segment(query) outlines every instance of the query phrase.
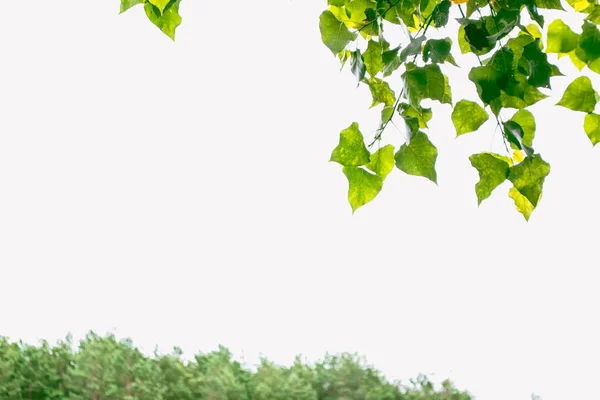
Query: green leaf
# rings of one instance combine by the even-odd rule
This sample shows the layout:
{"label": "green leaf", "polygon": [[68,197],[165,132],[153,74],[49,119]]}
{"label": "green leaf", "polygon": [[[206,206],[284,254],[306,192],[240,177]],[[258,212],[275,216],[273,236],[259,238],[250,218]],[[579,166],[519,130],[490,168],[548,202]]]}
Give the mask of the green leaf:
{"label": "green leaf", "polygon": [[399,51],[399,47],[392,50],[386,51],[382,54],[383,69],[383,73],[384,77],[390,76],[395,70],[399,68],[402,63],[402,61],[398,55]]}
{"label": "green leaf", "polygon": [[170,0],[149,0],[147,1],[157,7],[160,11],[162,13],[167,6],[169,4]]}
{"label": "green leaf", "polygon": [[410,56],[412,56],[420,54],[422,49],[422,44],[425,39],[425,36],[421,36],[411,39],[409,44],[400,54],[400,59],[403,63]]}
{"label": "green leaf", "polygon": [[525,144],[524,145],[523,138],[525,135],[522,127],[516,121],[510,120],[503,123],[504,128],[504,132],[508,141],[513,149],[518,150],[524,150],[529,157],[533,154],[533,149]]}
{"label": "green leaf", "polygon": [[591,113],[585,116],[584,123],[584,130],[594,146],[600,141],[600,115]]}
{"label": "green leaf", "polygon": [[382,56],[383,54],[383,50],[381,45],[378,41],[370,40],[369,41],[367,49],[363,55],[364,63],[366,70],[370,76],[374,77],[383,69],[384,65]]}
{"label": "green leaf", "polygon": [[482,101],[486,104],[490,104],[496,98],[500,97],[501,92],[499,80],[505,75],[502,72],[490,66],[473,67],[469,75],[469,79],[475,83],[479,95]]}
{"label": "green leaf", "polygon": [[136,5],[145,3],[146,0],[121,0],[120,9],[120,13],[122,13],[126,11],[132,7]]}
{"label": "green leaf", "polygon": [[449,17],[449,12],[451,4],[449,0],[444,0],[438,4],[437,4],[432,13],[432,17],[433,21],[435,27],[440,28],[444,27],[448,23]]}
{"label": "green leaf", "polygon": [[327,10],[321,14],[320,19],[319,26],[323,43],[335,54],[337,54],[344,50],[348,43],[356,38],[356,34],[349,31],[344,24],[337,19],[331,11]]}
{"label": "green leaf", "polygon": [[594,60],[600,57],[600,32],[597,27],[593,24],[587,21],[585,21],[582,27],[582,33],[579,37],[578,47],[582,50],[585,55],[584,61],[589,62]]}
{"label": "green leaf", "polygon": [[389,144],[385,146],[378,149],[375,153],[371,155],[371,161],[365,167],[372,171],[383,180],[387,177],[387,176],[393,169],[395,163],[394,156],[394,146]]}
{"label": "green leaf", "polygon": [[478,200],[478,205],[490,196],[494,189],[504,182],[508,178],[510,171],[510,167],[513,163],[506,157],[491,153],[481,153],[479,154],[474,154],[469,157],[472,166],[478,171],[480,180],[475,186],[475,190]]}
{"label": "green leaf", "polygon": [[357,50],[351,53],[351,59],[350,63],[352,72],[357,79],[359,83],[365,78],[366,69],[360,50]]}
{"label": "green leaf", "polygon": [[477,10],[484,7],[488,6],[488,4],[486,0],[468,0],[467,3],[466,18],[470,18],[473,13]]}
{"label": "green leaf", "polygon": [[427,42],[424,47],[423,52],[423,61],[428,62],[430,58],[433,63],[443,63],[447,60],[452,63],[455,64],[451,58],[451,53],[452,41],[448,38],[443,39],[432,39]]}
{"label": "green leaf", "polygon": [[560,0],[535,0],[535,3],[538,8],[549,9],[561,10],[565,11],[561,4]]}
{"label": "green leaf", "polygon": [[579,35],[575,33],[561,20],[557,19],[548,26],[548,36],[547,34],[548,45],[546,51],[549,53],[568,53],[575,49],[577,46]]}
{"label": "green leaf", "polygon": [[380,192],[383,186],[383,179],[376,175],[372,174],[361,168],[355,167],[344,167],[343,172],[347,178],[349,183],[348,200],[352,208],[353,213],[359,208],[374,199]]}
{"label": "green leaf", "polygon": [[408,174],[412,175],[425,177],[433,182],[437,184],[437,176],[435,168],[435,164],[438,154],[437,149],[429,140],[425,133],[419,131],[413,136],[408,144],[403,144],[395,155],[395,160],[397,168]]}
{"label": "green leaf", "polygon": [[338,146],[333,151],[330,160],[347,167],[355,167],[365,165],[370,162],[370,154],[366,147],[362,133],[360,132],[358,124],[354,122],[347,128],[340,132],[340,137]]}
{"label": "green leaf", "polygon": [[575,111],[580,111],[588,113],[593,112],[598,101],[598,95],[592,86],[591,80],[586,76],[582,76],[575,79],[566,89],[561,99],[557,104]]}
{"label": "green leaf", "polygon": [[523,56],[527,61],[529,68],[529,74],[528,83],[534,86],[550,88],[550,78],[552,74],[552,67],[547,60],[547,54],[540,49],[539,39],[536,39],[536,41],[523,47]]}
{"label": "green leaf", "polygon": [[173,40],[175,39],[176,28],[181,24],[182,20],[181,16],[179,14],[179,10],[180,0],[170,1],[167,8],[162,12],[155,6],[147,1],[144,5],[144,8],[147,16],[153,24],[157,26],[160,30]]}
{"label": "green leaf", "polygon": [[543,160],[539,154],[527,158],[517,165],[512,167],[508,178],[519,192],[528,199],[531,204],[536,207],[540,199],[542,192],[543,184],[546,177],[550,172],[550,165]]}
{"label": "green leaf", "polygon": [[596,24],[600,24],[600,5],[596,5],[590,13],[585,19]]}
{"label": "green leaf", "polygon": [[586,12],[591,11],[594,6],[596,2],[595,0],[566,0],[569,5],[578,12]]}
{"label": "green leaf", "polygon": [[404,83],[405,92],[409,101],[410,105],[417,109],[421,101],[426,98],[439,101],[441,103],[452,104],[451,92],[448,80],[442,73],[437,64],[431,64],[424,67],[416,67],[405,72],[402,76]]}
{"label": "green leaf", "polygon": [[487,112],[478,104],[472,101],[466,100],[460,100],[455,106],[451,116],[457,135],[458,136],[478,130],[481,125],[488,120],[489,116]]}
{"label": "green leaf", "polygon": [[534,137],[535,137],[536,125],[535,119],[532,113],[527,110],[523,109],[518,111],[514,114],[510,120],[515,122],[519,124],[522,129],[523,135],[522,139],[522,143],[527,146],[532,146]]}
{"label": "green leaf", "polygon": [[415,108],[410,105],[406,103],[401,103],[398,107],[399,113],[404,117],[409,118],[413,118],[417,119],[418,123],[418,127],[421,129],[427,128],[427,123],[431,120],[432,116],[432,110],[429,108],[423,108],[421,107]]}
{"label": "green leaf", "polygon": [[386,106],[389,107],[393,106],[395,102],[395,94],[387,82],[377,78],[372,78],[368,80],[368,84],[370,89],[373,100],[371,107],[375,106],[382,103]]}
{"label": "green leaf", "polygon": [[525,196],[520,193],[515,187],[509,189],[509,197],[513,199],[516,207],[519,212],[525,217],[526,221],[528,221],[535,207],[531,203]]}
{"label": "green leaf", "polygon": [[472,21],[464,27],[466,41],[475,49],[481,51],[492,48],[493,46],[489,39],[490,34],[486,27],[479,21]]}

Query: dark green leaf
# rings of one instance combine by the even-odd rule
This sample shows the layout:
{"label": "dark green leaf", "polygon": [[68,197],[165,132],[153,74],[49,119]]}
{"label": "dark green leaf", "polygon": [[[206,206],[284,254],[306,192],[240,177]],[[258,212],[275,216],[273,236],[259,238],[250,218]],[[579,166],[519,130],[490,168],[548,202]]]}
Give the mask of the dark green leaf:
{"label": "dark green leaf", "polygon": [[449,0],[444,0],[438,4],[434,9],[432,14],[433,22],[436,28],[440,28],[444,27],[448,22],[449,16],[449,12],[451,4]]}
{"label": "dark green leaf", "polygon": [[345,129],[340,132],[340,137],[338,146],[333,151],[330,160],[347,167],[355,167],[365,165],[370,162],[370,154],[366,147],[362,133],[360,132],[358,124],[355,121],[351,126]]}
{"label": "dark green leaf", "polygon": [[337,54],[344,50],[348,43],[356,38],[356,34],[349,31],[344,24],[337,19],[331,11],[327,10],[321,13],[319,25],[323,43],[335,54]]}
{"label": "dark green leaf", "polygon": [[355,167],[344,167],[343,172],[346,176],[349,183],[348,200],[352,208],[353,213],[359,208],[374,199],[378,195],[382,188],[383,184],[383,179],[376,175],[372,174],[361,168]]}
{"label": "dark green leaf", "polygon": [[460,100],[455,106],[451,116],[452,121],[456,131],[457,137],[463,134],[469,133],[478,130],[481,125],[488,120],[489,116],[487,112],[477,103],[467,100]]}
{"label": "dark green leaf", "polygon": [[481,99],[485,104],[489,104],[501,95],[500,86],[500,80],[504,75],[502,72],[490,66],[473,67],[469,75],[469,79],[475,83],[479,95]]}
{"label": "dark green leaf", "polygon": [[366,69],[360,50],[357,50],[351,53],[351,71],[360,83],[365,77]]}
{"label": "dark green leaf", "polygon": [[427,42],[424,47],[423,54],[423,58],[425,62],[428,62],[430,58],[432,63],[443,63],[449,59],[452,43],[448,37],[444,39],[432,39]]}
{"label": "dark green leaf", "polygon": [[397,69],[398,69],[402,62],[398,54],[399,52],[399,47],[392,50],[386,51],[382,54],[383,70],[383,74],[385,78],[390,75]]}
{"label": "dark green leaf", "polygon": [[580,111],[588,113],[593,112],[598,101],[598,95],[592,86],[591,80],[586,76],[582,76],[577,78],[567,87],[561,99],[557,104],[575,111]]}
{"label": "dark green leaf", "polygon": [[424,67],[416,67],[407,71],[402,75],[404,82],[404,86],[410,105],[417,109],[422,99],[428,98],[433,100],[437,100],[441,103],[451,104],[451,92],[448,80],[442,73],[437,64],[431,64]]}
{"label": "dark green leaf", "polygon": [[420,54],[422,49],[422,44],[425,39],[425,36],[420,36],[416,38],[413,38],[409,44],[400,54],[400,58],[402,62],[406,61],[406,59],[410,56],[412,56]]}
{"label": "dark green leaf", "polygon": [[600,32],[597,27],[597,26],[587,21],[585,21],[582,27],[582,33],[579,37],[578,47],[584,52],[585,56],[585,61],[588,62],[592,61],[600,57]]}
{"label": "dark green leaf", "polygon": [[600,141],[600,115],[591,113],[585,116],[584,123],[584,129],[589,138],[594,146]]}
{"label": "dark green leaf", "polygon": [[475,189],[479,204],[490,196],[494,189],[504,182],[509,177],[511,161],[506,157],[490,153],[482,153],[471,155],[469,158],[473,167],[478,171],[480,179],[478,183],[475,185]]}
{"label": "dark green leaf", "polygon": [[467,42],[471,46],[475,49],[480,51],[486,49],[493,47],[493,45],[488,38],[490,34],[486,27],[479,21],[467,24],[464,28],[465,34],[465,38]]}
{"label": "dark green leaf", "polygon": [[435,164],[437,157],[437,149],[429,140],[425,133],[418,131],[411,139],[409,143],[401,146],[395,156],[396,167],[408,174],[412,175],[425,177],[437,184],[437,176],[435,168]]}
{"label": "dark green leaf", "polygon": [[550,88],[550,79],[552,72],[551,66],[547,60],[547,55],[540,48],[539,39],[536,39],[536,41],[527,45],[524,47],[523,56],[527,61],[529,68],[529,76],[528,83],[537,87],[543,87]]}

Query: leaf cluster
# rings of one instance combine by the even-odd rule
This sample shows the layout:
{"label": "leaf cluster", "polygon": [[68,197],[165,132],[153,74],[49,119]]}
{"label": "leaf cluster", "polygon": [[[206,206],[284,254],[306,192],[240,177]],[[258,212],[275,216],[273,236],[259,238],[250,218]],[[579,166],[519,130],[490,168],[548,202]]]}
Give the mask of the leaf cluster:
{"label": "leaf cluster", "polygon": [[440,399],[471,400],[470,394],[458,390],[447,380],[438,389],[423,375],[405,385],[389,382],[363,359],[354,354],[328,355],[322,360],[310,365],[298,357],[290,367],[279,366],[265,359],[252,371],[233,359],[228,349],[222,346],[213,352],[196,354],[192,360],[184,360],[182,351],[176,347],[171,354],[146,356],[136,348],[130,340],[117,340],[113,335],[99,336],[91,332],[79,344],[78,350],[74,351],[70,337],[52,347],[46,342],[33,346],[0,337],[0,399],[13,400],[84,399],[107,400],[309,400],[429,400]]}
{"label": "leaf cluster", "polygon": [[[550,165],[534,150],[533,143],[536,132],[535,118],[529,107],[548,97],[552,79],[564,76],[556,65],[549,62],[549,55],[568,56],[577,68],[600,73],[600,7],[595,0],[567,0],[573,12],[587,14],[578,34],[560,19],[553,20],[546,28],[546,48],[543,43],[542,32],[545,27],[544,10],[565,10],[560,0],[329,0],[327,9],[321,14],[320,27],[323,42],[344,64],[350,59],[352,72],[360,83],[369,86],[373,99],[372,107],[382,104],[381,123],[368,147],[356,123],[340,133],[340,141],[330,159],[342,165],[349,184],[348,198],[353,211],[375,198],[383,187],[383,181],[395,166],[407,174],[424,177],[437,183],[435,164],[438,153],[426,129],[433,112],[424,106],[423,101],[435,101],[453,108],[451,118],[457,137],[477,131],[492,117],[502,133],[506,154],[481,153],[470,156],[471,165],[479,172],[480,180],[475,187],[478,203],[489,197],[494,189],[506,181],[512,183],[509,193],[519,211],[527,220],[540,201],[544,181],[550,170]],[[594,113],[599,98],[589,77],[579,76],[569,85],[557,105],[586,113],[583,129],[594,145],[600,141],[600,115]],[[476,88],[480,100],[460,99],[454,104],[449,80],[442,70],[457,65],[453,55],[454,42],[462,54],[473,54],[475,63],[468,72],[468,78]],[[402,121],[406,140],[396,150],[390,143],[371,154],[368,149],[381,139],[389,123]],[[460,26],[454,38],[432,39],[427,36],[431,29],[442,30],[453,15]],[[390,43],[385,35],[390,25],[398,25],[404,28],[406,39],[403,43]],[[391,76],[399,75],[400,87],[394,91]],[[378,162],[386,166],[384,175],[373,168]],[[533,23],[526,25],[522,22],[525,14]],[[515,110],[509,119],[505,114],[510,109]],[[351,144],[343,139],[351,133]]]}

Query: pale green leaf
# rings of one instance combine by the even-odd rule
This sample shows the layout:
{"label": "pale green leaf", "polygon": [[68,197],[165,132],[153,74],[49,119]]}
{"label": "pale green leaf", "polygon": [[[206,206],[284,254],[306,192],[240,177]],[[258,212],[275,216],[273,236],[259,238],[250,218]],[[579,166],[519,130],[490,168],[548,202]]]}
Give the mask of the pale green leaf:
{"label": "pale green leaf", "polygon": [[372,95],[373,101],[371,107],[375,106],[382,103],[387,107],[393,106],[395,102],[395,94],[386,81],[376,78],[371,78],[368,82],[369,87]]}
{"label": "pale green leaf", "polygon": [[144,7],[146,14],[152,23],[158,27],[159,29],[173,40],[175,40],[175,36],[176,28],[181,24],[182,20],[181,16],[179,14],[179,10],[180,0],[177,0],[173,2],[161,13],[159,9],[151,3],[145,2]]}
{"label": "pale green leaf", "polygon": [[452,121],[456,131],[457,137],[463,134],[469,133],[478,130],[480,126],[488,120],[489,116],[487,112],[478,104],[472,101],[466,100],[460,100],[455,106],[451,116]]}
{"label": "pale green leaf", "polygon": [[593,112],[598,101],[598,95],[593,87],[590,79],[586,76],[582,76],[575,79],[566,89],[561,99],[557,104],[575,111],[580,111],[588,113]]}
{"label": "pale green leaf", "polygon": [[527,146],[532,146],[534,137],[535,137],[536,125],[535,119],[533,115],[529,110],[521,109],[514,114],[510,120],[515,122],[519,124],[522,129],[523,135],[522,139],[522,143]]}
{"label": "pale green leaf", "polygon": [[170,0],[146,0],[150,3],[157,7],[160,11],[162,13],[167,5],[169,4]]}
{"label": "pale green leaf", "polygon": [[509,197],[513,199],[516,207],[518,211],[522,214],[527,221],[528,221],[535,207],[531,203],[530,201],[515,188],[514,187],[509,189]]}
{"label": "pale green leaf", "polygon": [[375,77],[384,67],[384,63],[382,58],[383,50],[381,45],[378,41],[370,40],[368,44],[367,50],[363,54],[364,65],[366,66],[366,70],[371,77]]}
{"label": "pale green leaf", "polygon": [[356,38],[356,34],[349,31],[345,25],[337,19],[331,11],[327,10],[321,13],[319,25],[323,43],[335,54],[337,54],[344,50],[348,43]]}
{"label": "pale green leaf", "polygon": [[355,167],[365,165],[370,162],[370,154],[364,142],[363,136],[359,129],[358,123],[354,122],[347,128],[340,132],[340,137],[338,146],[333,151],[330,160],[338,163],[344,166],[351,167]]}
{"label": "pale green leaf", "polygon": [[510,172],[511,160],[498,154],[488,153],[481,153],[479,154],[474,154],[469,157],[472,166],[478,171],[480,179],[478,183],[475,185],[475,189],[478,200],[478,205],[490,196],[494,189],[504,182],[508,177]]}
{"label": "pale green leaf", "polygon": [[346,176],[349,182],[348,199],[352,209],[353,213],[359,208],[374,199],[378,195],[382,188],[383,184],[383,179],[379,176],[372,174],[361,168],[357,167],[344,167],[343,172]]}
{"label": "pale green leaf", "polygon": [[377,150],[375,153],[371,155],[371,161],[365,166],[384,180],[387,176],[393,169],[395,163],[394,156],[394,146],[389,144]]}
{"label": "pale green leaf", "polygon": [[548,36],[547,34],[548,45],[546,51],[549,53],[568,53],[574,50],[577,46],[579,35],[575,33],[561,20],[557,19],[548,26]]}
{"label": "pale green leaf", "polygon": [[145,3],[146,0],[121,0],[120,9],[120,13],[122,13],[126,11],[132,7],[136,5]]}
{"label": "pale green leaf", "polygon": [[395,155],[396,166],[405,173],[412,175],[425,177],[437,184],[437,174],[435,169],[435,165],[438,153],[436,148],[429,140],[425,133],[419,131],[413,136],[408,144],[403,144]]}
{"label": "pale green leaf", "polygon": [[594,146],[600,141],[600,115],[591,113],[585,116],[584,123],[584,129],[591,141]]}
{"label": "pale green leaf", "polygon": [[525,158],[522,162],[511,168],[508,179],[512,182],[514,186],[522,195],[526,197],[533,206],[536,207],[538,203],[542,193],[543,184],[546,177],[550,172],[550,165],[543,160],[539,154],[533,155],[535,156]]}

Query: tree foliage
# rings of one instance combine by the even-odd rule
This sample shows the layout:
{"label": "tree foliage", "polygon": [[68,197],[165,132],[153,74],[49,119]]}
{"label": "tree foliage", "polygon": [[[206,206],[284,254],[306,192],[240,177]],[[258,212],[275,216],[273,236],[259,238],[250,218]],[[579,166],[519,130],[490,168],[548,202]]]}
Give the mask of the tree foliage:
{"label": "tree foliage", "polygon": [[[381,122],[372,141],[366,141],[356,121],[341,132],[339,144],[333,151],[331,160],[340,164],[349,184],[348,199],[353,211],[374,199],[381,190],[391,164],[407,174],[424,177],[437,184],[436,161],[438,153],[426,124],[432,117],[432,108],[425,108],[424,103],[433,101],[453,107],[451,120],[458,136],[477,131],[490,117],[494,118],[505,145],[505,154],[478,153],[469,158],[482,179],[474,187],[480,204],[495,188],[506,181],[512,184],[509,195],[527,220],[541,199],[544,180],[551,170],[549,165],[534,148],[536,129],[535,117],[528,108],[549,97],[552,79],[564,76],[550,58],[568,57],[580,71],[585,68],[600,74],[600,6],[597,0],[504,0],[327,0],[327,7],[319,17],[319,27],[323,43],[354,75],[359,83],[369,87],[372,97],[372,107],[381,106]],[[590,79],[580,75],[567,88],[557,105],[586,114],[582,130],[594,145],[600,141],[600,115],[594,112],[600,99]],[[180,0],[121,0],[121,11],[142,3],[150,20],[172,38],[181,20],[178,13]],[[458,51],[472,55],[473,65],[467,71],[468,78],[477,90],[479,99],[453,100],[451,86],[443,69],[457,65],[454,55]],[[388,124],[404,121],[405,142],[398,147],[380,146]],[[562,20],[546,21],[549,11],[577,14],[583,22],[580,27],[571,27]],[[404,40],[392,39],[393,25],[404,31]],[[445,29],[452,17],[460,25],[456,31]],[[434,29],[448,37],[436,38],[429,33]],[[372,149],[376,143],[381,143],[377,150]]]}
{"label": "tree foliage", "polygon": [[311,366],[298,357],[291,367],[277,366],[264,358],[253,372],[234,360],[227,348],[220,346],[217,351],[195,355],[191,361],[184,361],[182,351],[176,347],[171,354],[146,356],[137,349],[130,340],[117,340],[113,335],[99,336],[91,332],[79,344],[78,350],[74,352],[70,338],[51,346],[44,341],[37,347],[0,337],[0,400],[46,400],[50,399],[137,400],[345,400],[434,400],[438,399],[471,400],[470,394],[456,389],[448,380],[437,388],[423,375],[405,385],[389,382],[362,358],[351,354],[329,355]]}

